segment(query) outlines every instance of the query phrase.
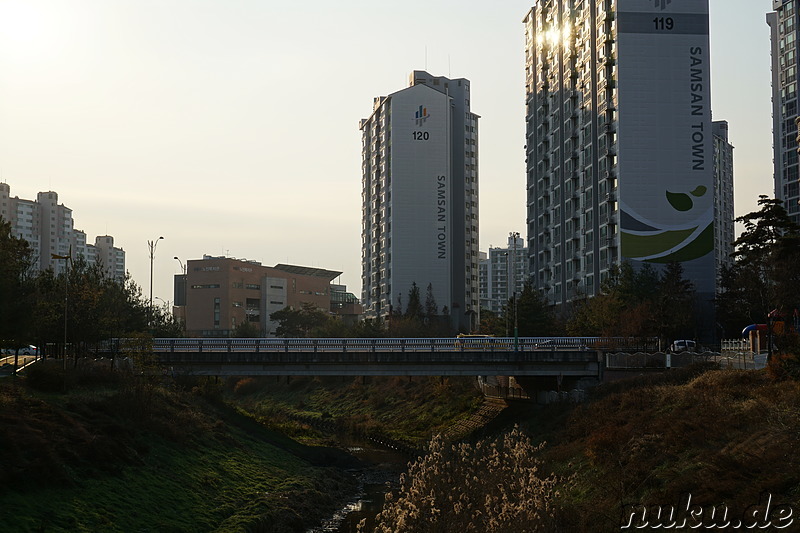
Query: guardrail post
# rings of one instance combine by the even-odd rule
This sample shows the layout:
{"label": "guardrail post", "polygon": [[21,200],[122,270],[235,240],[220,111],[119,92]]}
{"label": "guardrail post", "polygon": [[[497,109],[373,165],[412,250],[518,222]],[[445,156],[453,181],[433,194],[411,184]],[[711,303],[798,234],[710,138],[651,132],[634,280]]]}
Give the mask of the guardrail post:
{"label": "guardrail post", "polygon": [[405,352],[405,339],[401,339],[400,342],[401,348],[401,352]]}
{"label": "guardrail post", "polygon": [[289,339],[285,339],[284,342],[284,350],[287,354],[289,350],[288,351],[289,343]]}
{"label": "guardrail post", "polygon": [[313,351],[316,353],[318,350],[318,341],[319,340],[315,339],[312,341],[313,347]]}
{"label": "guardrail post", "polygon": [[227,353],[228,352],[229,354],[232,350],[232,342],[229,338],[226,342]]}
{"label": "guardrail post", "polygon": [[373,353],[376,352],[376,339],[372,339],[371,342],[371,350]]}
{"label": "guardrail post", "polygon": [[345,353],[347,352],[347,341],[346,339],[342,339],[342,352]]}
{"label": "guardrail post", "polygon": [[255,353],[260,353],[260,349],[261,339],[256,339],[255,346]]}

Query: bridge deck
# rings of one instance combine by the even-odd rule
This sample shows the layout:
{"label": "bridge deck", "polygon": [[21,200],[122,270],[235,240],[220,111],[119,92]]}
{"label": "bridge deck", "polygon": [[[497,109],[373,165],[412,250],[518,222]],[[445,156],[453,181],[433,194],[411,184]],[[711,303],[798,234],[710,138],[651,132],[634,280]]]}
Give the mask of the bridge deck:
{"label": "bridge deck", "polygon": [[459,352],[444,352],[418,351],[408,352],[361,351],[351,352],[156,352],[159,364],[181,369],[186,373],[197,375],[440,375],[539,375],[598,376],[601,358],[595,351],[487,352],[481,351]]}

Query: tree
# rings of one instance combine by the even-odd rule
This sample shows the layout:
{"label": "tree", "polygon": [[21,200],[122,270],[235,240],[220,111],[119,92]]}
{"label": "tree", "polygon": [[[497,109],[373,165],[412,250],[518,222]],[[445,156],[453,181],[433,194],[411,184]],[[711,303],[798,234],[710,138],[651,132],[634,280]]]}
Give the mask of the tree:
{"label": "tree", "polygon": [[[540,292],[535,289],[530,281],[524,284],[521,294],[517,297],[516,308],[516,322],[518,326],[518,335],[523,337],[549,335],[555,334],[555,317],[552,309]],[[505,313],[509,314],[513,312],[513,299],[505,306]],[[515,323],[513,316],[509,316],[511,324]]]}
{"label": "tree", "polygon": [[647,337],[656,336],[669,339],[690,329],[693,323],[694,289],[691,283],[684,279],[680,263],[669,263],[661,276],[652,265],[646,263],[637,269],[627,262],[612,267],[607,278],[601,285],[601,293],[579,304],[567,324],[569,334],[589,336],[616,336]]}
{"label": "tree", "polygon": [[0,343],[5,343],[9,347],[17,347],[27,344],[32,335],[32,325],[30,321],[30,301],[33,289],[30,279],[34,261],[33,253],[27,241],[16,237],[11,234],[11,224],[0,217]]}
{"label": "tree", "polygon": [[294,309],[288,306],[281,310],[274,312],[270,315],[270,319],[279,323],[275,333],[279,337],[309,337],[314,332],[325,325],[329,319],[328,313],[319,309],[313,303],[303,302],[300,309]]}
{"label": "tree", "polygon": [[693,283],[683,277],[683,266],[677,262],[669,262],[661,277],[656,302],[656,322],[658,326],[658,337],[667,342],[678,339],[695,337],[694,326],[695,322],[694,317],[695,290]]}
{"label": "tree", "polygon": [[262,336],[262,332],[261,328],[257,323],[246,320],[238,324],[232,333],[232,336],[236,338],[257,338]]}
{"label": "tree", "polygon": [[425,316],[430,319],[438,315],[438,307],[435,298],[433,294],[432,284],[430,282],[427,287],[425,305]]}
{"label": "tree", "polygon": [[796,266],[800,261],[800,227],[791,221],[780,200],[771,199],[763,195],[759,197],[759,211],[739,217],[735,220],[744,224],[744,230],[734,242],[734,265],[720,272],[721,291],[716,300],[719,320],[727,331],[739,331],[742,327],[755,323],[765,323],[770,312],[777,309],[779,313],[791,315],[800,305],[800,275]]}
{"label": "tree", "polygon": [[419,288],[414,281],[409,291],[408,302],[404,316],[413,319],[421,319],[424,315],[424,313],[421,301]]}

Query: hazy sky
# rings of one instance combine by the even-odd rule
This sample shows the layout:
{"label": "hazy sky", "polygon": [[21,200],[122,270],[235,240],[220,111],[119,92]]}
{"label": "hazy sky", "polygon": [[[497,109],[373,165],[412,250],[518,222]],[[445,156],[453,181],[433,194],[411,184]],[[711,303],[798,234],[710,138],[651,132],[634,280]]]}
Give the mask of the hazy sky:
{"label": "hazy sky", "polygon": [[[0,180],[9,183],[12,195],[34,200],[38,191],[56,190],[60,202],[73,209],[76,228],[84,230],[92,243],[96,235],[110,234],[126,252],[127,267],[146,293],[149,285],[148,241],[163,235],[155,253],[154,295],[172,302],[172,277],[181,267],[173,258],[198,259],[207,254],[252,259],[267,265],[287,263],[342,271],[341,282],[360,297],[361,140],[357,122],[371,113],[373,98],[405,88],[412,69],[471,81],[471,109],[480,115],[480,249],[505,244],[509,231],[525,232],[524,107],[524,38],[522,20],[533,2],[460,0],[387,2],[359,0],[286,2],[271,0],[0,0]],[[772,170],[769,32],[764,16],[771,8],[771,0],[711,0],[712,106],[715,119],[728,119],[734,147],[736,215],[755,210],[758,193],[772,195]]]}

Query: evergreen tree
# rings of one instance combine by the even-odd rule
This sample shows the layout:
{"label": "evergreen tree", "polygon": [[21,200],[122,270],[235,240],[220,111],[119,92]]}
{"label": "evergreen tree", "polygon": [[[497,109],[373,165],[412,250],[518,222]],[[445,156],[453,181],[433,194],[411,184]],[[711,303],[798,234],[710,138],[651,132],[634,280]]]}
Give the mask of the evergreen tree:
{"label": "evergreen tree", "polygon": [[800,273],[796,267],[800,262],[800,228],[791,221],[780,200],[772,199],[762,195],[759,199],[760,210],[737,218],[737,222],[744,224],[744,230],[735,241],[734,265],[720,272],[721,291],[717,298],[718,317],[726,331],[732,332],[754,323],[766,323],[768,314],[774,310],[789,317],[800,305]]}
{"label": "evergreen tree", "polygon": [[419,288],[414,281],[409,291],[408,302],[404,316],[414,319],[421,319],[424,315],[424,313],[421,301]]}
{"label": "evergreen tree", "polygon": [[438,307],[435,298],[433,294],[432,284],[430,282],[427,287],[425,305],[425,316],[430,319],[438,315]]}

